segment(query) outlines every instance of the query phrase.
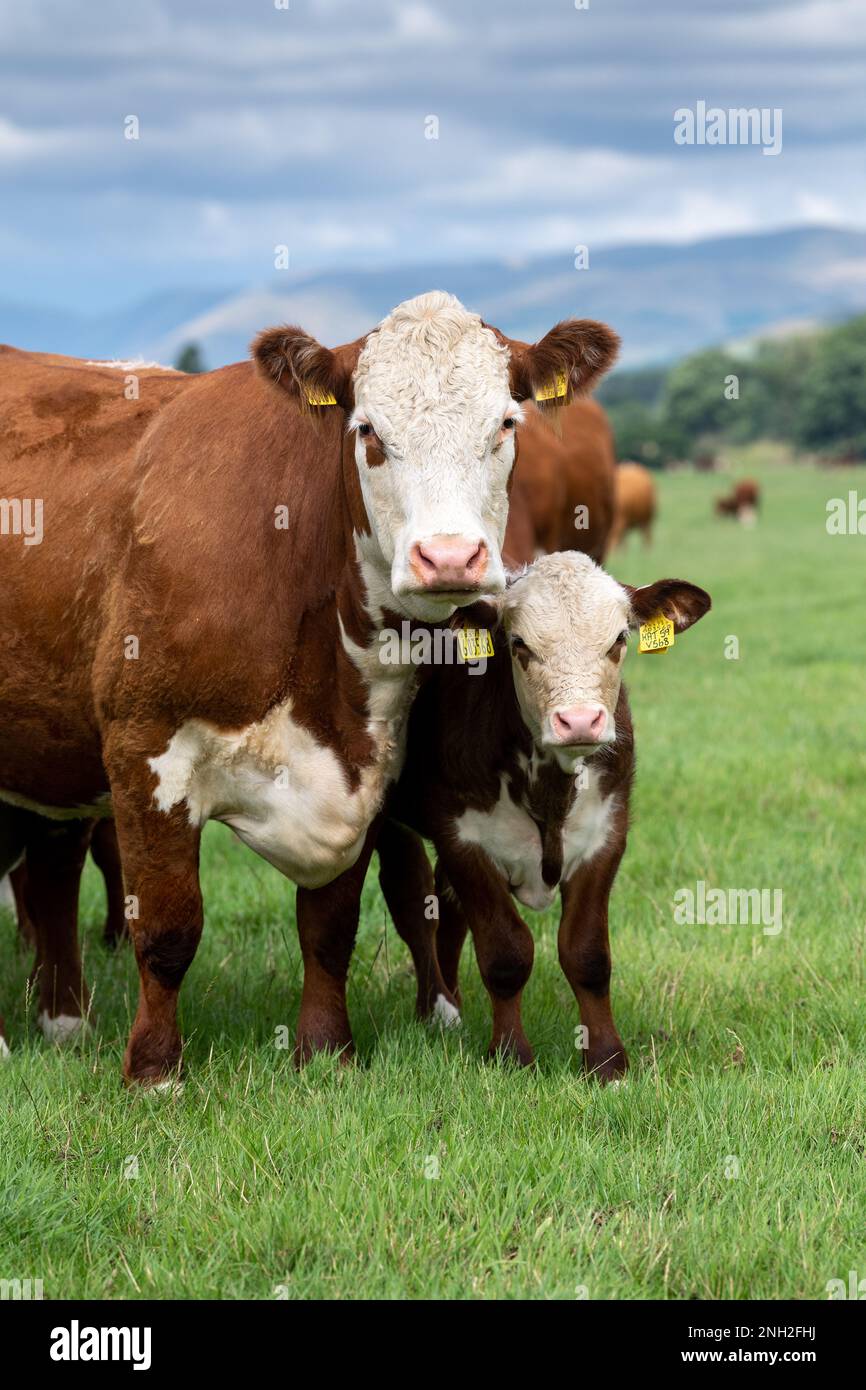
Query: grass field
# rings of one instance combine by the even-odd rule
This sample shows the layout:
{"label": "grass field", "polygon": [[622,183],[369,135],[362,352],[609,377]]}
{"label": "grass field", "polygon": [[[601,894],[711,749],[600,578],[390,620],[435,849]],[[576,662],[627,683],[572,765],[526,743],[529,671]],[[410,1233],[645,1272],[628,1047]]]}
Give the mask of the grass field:
{"label": "grass field", "polygon": [[[82,907],[88,972],[94,991],[94,1036],[80,1052],[62,1053],[42,1042],[24,995],[28,963],[5,916],[0,931],[0,977],[13,1057],[0,1071],[0,1278],[42,1278],[45,1297],[276,1298],[823,1298],[830,1278],[866,1277],[866,967],[865,538],[826,535],[825,502],[865,483],[861,476],[782,466],[751,456],[765,488],[765,515],[754,531],[714,520],[709,507],[723,480],[680,474],[662,480],[662,516],[651,552],[633,546],[610,568],[633,583],[673,574],[707,586],[714,610],[663,659],[627,658],[639,760],[631,838],[612,902],[613,1010],[633,1063],[627,1085],[606,1090],[584,1080],[575,1044],[576,1006],[555,958],[556,914],[530,915],[538,948],[523,1013],[539,1062],[530,1073],[484,1062],[489,1011],[470,948],[463,959],[465,1022],[459,1035],[428,1032],[413,1020],[413,979],[371,873],[349,991],[359,1062],[350,1068],[319,1058],[300,1075],[274,1038],[281,1025],[294,1029],[301,981],[291,886],[216,825],[204,837],[205,936],[181,997],[188,1084],[177,1099],[124,1091],[118,1075],[138,982],[129,951],[113,959],[98,943],[103,907],[99,878],[89,866]],[[714,887],[781,889],[784,927],[676,925],[672,895],[700,880]],[[727,637],[739,638],[739,659],[725,657]]]}

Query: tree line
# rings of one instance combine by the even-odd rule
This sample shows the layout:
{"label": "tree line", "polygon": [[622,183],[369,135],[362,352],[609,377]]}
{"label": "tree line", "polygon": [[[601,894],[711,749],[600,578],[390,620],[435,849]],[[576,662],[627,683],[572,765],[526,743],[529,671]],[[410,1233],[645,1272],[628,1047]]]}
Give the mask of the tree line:
{"label": "tree line", "polygon": [[759,342],[746,351],[712,348],[697,352],[674,365],[621,372],[608,379],[597,395],[609,413],[616,434],[618,455],[660,468],[676,461],[710,459],[722,444],[740,445],[763,439],[785,441],[798,451],[815,453],[830,460],[863,461],[866,457],[866,314],[832,327]]}

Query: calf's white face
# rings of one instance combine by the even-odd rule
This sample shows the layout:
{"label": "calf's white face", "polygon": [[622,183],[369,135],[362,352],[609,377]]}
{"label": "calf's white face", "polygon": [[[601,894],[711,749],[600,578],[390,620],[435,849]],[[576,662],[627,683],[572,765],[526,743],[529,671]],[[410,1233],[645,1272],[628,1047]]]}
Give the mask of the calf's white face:
{"label": "calf's white face", "polygon": [[544,556],[512,583],[499,603],[512,655],[515,688],[522,715],[537,748],[571,772],[578,759],[591,756],[616,740],[615,718],[629,629],[661,612],[671,619],[677,631],[685,630],[711,607],[706,592],[681,580],[664,580],[637,590],[621,585],[584,554],[568,552]]}
{"label": "calf's white face", "polygon": [[355,455],[363,498],[376,547],[390,570],[391,590],[409,612],[420,618],[442,617],[483,590],[493,592],[504,588],[505,578],[500,554],[507,518],[507,483],[515,458],[515,428],[522,410],[511,397],[508,349],[452,296],[435,292],[410,301],[396,309],[367,340],[354,375],[355,408],[348,423],[355,436]]}

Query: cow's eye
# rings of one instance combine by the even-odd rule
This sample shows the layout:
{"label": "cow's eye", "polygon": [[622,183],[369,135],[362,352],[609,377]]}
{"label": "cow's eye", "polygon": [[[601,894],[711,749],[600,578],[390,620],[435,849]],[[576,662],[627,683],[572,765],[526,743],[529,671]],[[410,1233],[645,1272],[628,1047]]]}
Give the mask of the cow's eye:
{"label": "cow's eye", "polygon": [[510,644],[512,652],[515,655],[524,663],[531,658],[533,654],[522,637],[516,634],[512,634],[510,638]]}
{"label": "cow's eye", "polygon": [[628,637],[628,629],[624,629],[618,635],[615,641],[609,650],[608,654],[613,660],[618,660],[624,651]]}
{"label": "cow's eye", "polygon": [[372,425],[367,422],[360,422],[357,427],[358,434],[363,438],[371,437],[374,433]]}
{"label": "cow's eye", "polygon": [[506,417],[502,423],[502,429],[508,431],[514,431],[516,424],[514,417]]}

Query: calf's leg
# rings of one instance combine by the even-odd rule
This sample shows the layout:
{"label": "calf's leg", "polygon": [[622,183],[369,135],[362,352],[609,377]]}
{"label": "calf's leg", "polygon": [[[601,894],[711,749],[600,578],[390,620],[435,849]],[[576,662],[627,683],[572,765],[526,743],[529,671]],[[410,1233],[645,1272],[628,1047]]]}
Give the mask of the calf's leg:
{"label": "calf's leg", "polygon": [[459,1022],[459,1008],[443,977],[437,957],[436,897],[433,875],[423,842],[416,833],[393,821],[385,821],[379,833],[377,846],[380,862],[379,880],[386,903],[397,931],[410,950],[415,968],[417,983],[417,1015],[424,1020],[432,1016],[449,1026]]}
{"label": "calf's leg", "polygon": [[624,1074],[628,1065],[627,1054],[614,1022],[611,1010],[609,990],[611,967],[608,926],[608,905],[610,892],[624,848],[624,842],[578,868],[564,886],[562,892],[563,908],[558,941],[560,963],[578,1001],[581,1022],[587,1031],[587,1045],[584,1051],[585,1070],[603,1083],[615,1080]]}
{"label": "calf's leg", "polygon": [[482,850],[474,848],[448,854],[444,869],[470,925],[480,971],[491,1001],[493,1013],[493,1032],[489,1050],[491,1056],[502,1055],[524,1066],[533,1062],[532,1048],[524,1032],[521,1014],[521,996],[532,969],[534,945],[531,933],[515,909],[506,882]]}
{"label": "calf's leg", "polygon": [[459,975],[459,962],[469,928],[467,920],[459,900],[448,879],[440,859],[436,865],[434,883],[439,913],[439,918],[436,936],[436,947],[438,962],[445,985],[459,1008],[460,1004]]}

